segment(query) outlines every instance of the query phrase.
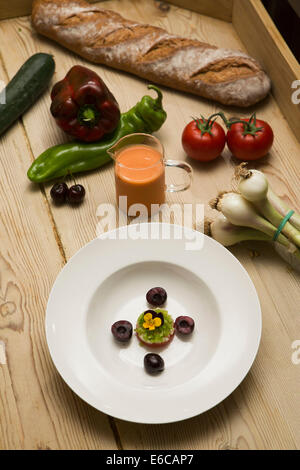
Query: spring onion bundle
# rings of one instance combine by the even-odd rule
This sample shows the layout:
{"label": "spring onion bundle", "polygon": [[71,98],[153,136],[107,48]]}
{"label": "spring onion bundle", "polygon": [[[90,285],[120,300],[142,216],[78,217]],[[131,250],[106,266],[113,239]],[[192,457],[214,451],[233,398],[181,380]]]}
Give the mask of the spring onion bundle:
{"label": "spring onion bundle", "polygon": [[267,241],[275,244],[276,251],[296,269],[300,271],[300,216],[290,209],[271,189],[265,175],[257,170],[248,170],[243,162],[237,169],[235,175],[238,180],[238,192],[224,192],[211,202],[211,207],[218,210],[220,214],[216,219],[206,225],[206,232],[219,242],[225,246],[230,246],[245,240],[258,240]]}

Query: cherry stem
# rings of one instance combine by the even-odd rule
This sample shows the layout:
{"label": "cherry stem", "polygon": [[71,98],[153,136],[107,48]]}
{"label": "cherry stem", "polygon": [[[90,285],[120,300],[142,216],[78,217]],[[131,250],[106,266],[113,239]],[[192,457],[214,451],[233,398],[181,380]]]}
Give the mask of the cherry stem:
{"label": "cherry stem", "polygon": [[64,177],[68,176],[73,179],[74,185],[77,185],[75,178],[72,172],[68,169],[67,175]]}
{"label": "cherry stem", "polygon": [[64,183],[66,178],[67,178],[68,174],[69,173],[66,174],[59,179],[59,181],[60,183]]}

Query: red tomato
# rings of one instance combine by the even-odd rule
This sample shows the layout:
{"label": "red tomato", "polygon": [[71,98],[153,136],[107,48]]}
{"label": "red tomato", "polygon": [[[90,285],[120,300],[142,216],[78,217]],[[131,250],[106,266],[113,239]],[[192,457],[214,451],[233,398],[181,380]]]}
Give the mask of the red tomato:
{"label": "red tomato", "polygon": [[190,122],[185,128],[182,135],[182,146],[189,157],[199,161],[206,162],[216,159],[222,152],[225,146],[226,140],[226,136],[224,130],[218,123],[209,120],[198,119]]}
{"label": "red tomato", "polygon": [[242,119],[242,121],[247,123],[247,127],[241,122],[232,124],[227,134],[227,145],[234,156],[240,160],[246,161],[257,160],[267,155],[273,144],[274,136],[272,129],[266,121],[259,120],[253,121],[251,117],[250,119]]}

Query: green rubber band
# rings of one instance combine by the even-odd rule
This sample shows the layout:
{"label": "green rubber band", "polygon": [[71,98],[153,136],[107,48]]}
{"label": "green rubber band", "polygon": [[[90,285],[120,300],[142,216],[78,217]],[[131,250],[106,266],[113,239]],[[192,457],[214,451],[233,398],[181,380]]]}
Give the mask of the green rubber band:
{"label": "green rubber band", "polygon": [[288,222],[295,212],[294,210],[290,210],[286,216],[284,217],[277,230],[273,238],[273,241],[276,241],[281,233],[287,222]]}

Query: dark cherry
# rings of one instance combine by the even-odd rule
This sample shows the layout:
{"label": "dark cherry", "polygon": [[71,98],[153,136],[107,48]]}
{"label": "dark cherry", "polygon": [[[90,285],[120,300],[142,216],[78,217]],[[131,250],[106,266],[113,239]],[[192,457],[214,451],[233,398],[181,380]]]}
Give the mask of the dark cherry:
{"label": "dark cherry", "polygon": [[166,302],[167,298],[167,293],[164,288],[158,287],[156,287],[149,290],[146,295],[147,302],[151,305],[157,306],[157,307],[162,305]]}
{"label": "dark cherry", "polygon": [[61,183],[57,183],[52,186],[50,193],[51,197],[55,203],[60,204],[64,203],[66,200],[68,193],[68,187],[66,183],[62,182]]}
{"label": "dark cherry", "polygon": [[144,366],[147,372],[151,374],[156,374],[154,373],[162,372],[164,369],[164,361],[160,355],[153,353],[149,353],[145,355],[144,360]]}
{"label": "dark cherry", "polygon": [[120,342],[127,342],[131,339],[133,330],[132,324],[129,322],[125,320],[121,320],[114,323],[111,328],[112,333],[116,340]]}
{"label": "dark cherry", "polygon": [[74,203],[77,204],[82,202],[85,196],[85,189],[82,185],[78,184],[75,184],[69,188],[68,195],[68,200],[70,203]]}
{"label": "dark cherry", "polygon": [[175,319],[175,328],[177,332],[183,335],[188,335],[192,333],[194,329],[195,324],[193,319],[191,317],[185,316],[181,316]]}

